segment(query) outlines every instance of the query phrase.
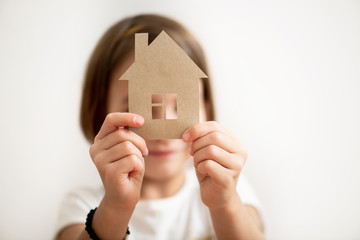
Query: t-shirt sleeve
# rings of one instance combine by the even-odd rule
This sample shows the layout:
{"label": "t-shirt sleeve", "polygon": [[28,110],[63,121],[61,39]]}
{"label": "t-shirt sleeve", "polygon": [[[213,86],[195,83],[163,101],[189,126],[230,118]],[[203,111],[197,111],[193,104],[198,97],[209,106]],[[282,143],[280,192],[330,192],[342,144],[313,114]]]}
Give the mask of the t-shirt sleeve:
{"label": "t-shirt sleeve", "polygon": [[58,218],[55,228],[55,235],[59,233],[64,227],[74,224],[85,223],[87,215],[90,210],[98,206],[101,200],[103,195],[103,191],[101,190],[86,188],[80,188],[75,190],[70,191],[64,198],[60,206]]}
{"label": "t-shirt sleeve", "polygon": [[254,207],[255,207],[263,221],[264,221],[264,214],[263,207],[255,191],[248,180],[244,174],[240,174],[240,175],[237,186],[237,191],[243,203],[243,204],[250,205]]}

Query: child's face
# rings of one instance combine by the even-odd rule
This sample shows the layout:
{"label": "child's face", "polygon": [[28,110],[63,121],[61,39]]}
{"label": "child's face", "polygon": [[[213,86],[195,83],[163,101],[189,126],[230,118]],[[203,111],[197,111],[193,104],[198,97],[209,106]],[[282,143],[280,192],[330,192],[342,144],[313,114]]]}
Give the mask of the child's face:
{"label": "child's face", "polygon": [[[164,180],[173,177],[177,174],[180,174],[184,168],[185,164],[190,157],[189,151],[190,145],[184,142],[180,139],[163,139],[161,140],[146,140],[148,151],[149,149],[149,154],[145,159],[145,178],[151,179]],[[108,98],[108,105],[107,112],[128,112],[128,82],[118,80],[126,70],[134,61],[134,57],[128,57],[124,62],[116,67],[111,77]],[[205,102],[201,97],[200,108],[200,122],[206,121]],[[200,96],[202,96],[203,87],[199,80],[200,88]],[[175,109],[175,99],[173,109]]]}

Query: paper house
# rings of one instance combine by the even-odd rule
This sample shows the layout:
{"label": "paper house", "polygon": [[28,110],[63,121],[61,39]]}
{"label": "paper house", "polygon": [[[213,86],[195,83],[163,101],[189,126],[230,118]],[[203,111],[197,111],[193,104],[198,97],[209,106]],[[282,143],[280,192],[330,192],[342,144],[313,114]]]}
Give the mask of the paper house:
{"label": "paper house", "polygon": [[[208,77],[176,43],[165,31],[162,31],[153,41],[149,46],[148,41],[148,33],[141,33],[135,34],[135,61],[118,80],[129,80],[129,85],[128,94],[129,112],[135,113],[141,115],[145,118],[145,124],[139,128],[131,128],[131,130],[146,139],[171,139],[180,138],[185,130],[191,126],[199,122],[199,79]],[[174,103],[175,100],[176,115],[167,113],[168,109],[169,99]]]}

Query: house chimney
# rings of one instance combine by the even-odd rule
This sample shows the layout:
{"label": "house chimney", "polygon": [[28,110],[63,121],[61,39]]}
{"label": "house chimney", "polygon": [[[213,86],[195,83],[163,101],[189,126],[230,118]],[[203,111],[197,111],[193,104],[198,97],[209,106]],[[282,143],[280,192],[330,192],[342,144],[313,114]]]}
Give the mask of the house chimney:
{"label": "house chimney", "polygon": [[135,61],[140,58],[141,53],[143,52],[148,45],[148,33],[139,33],[135,34]]}

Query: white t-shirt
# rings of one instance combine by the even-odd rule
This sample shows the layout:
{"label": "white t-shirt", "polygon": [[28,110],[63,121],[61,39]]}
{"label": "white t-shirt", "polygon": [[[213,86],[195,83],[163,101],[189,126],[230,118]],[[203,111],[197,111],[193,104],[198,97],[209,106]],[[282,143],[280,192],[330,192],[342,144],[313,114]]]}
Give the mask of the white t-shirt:
{"label": "white t-shirt", "polygon": [[[208,208],[203,204],[201,200],[199,184],[197,180],[194,167],[186,169],[186,180],[182,188],[174,195],[168,198],[149,200],[140,200],[137,204],[129,223],[130,235],[128,240],[170,240],[185,239],[189,240],[212,239],[216,239]],[[85,223],[87,215],[91,209],[97,207],[100,203],[104,194],[104,190],[102,186],[96,189],[85,188],[70,192],[64,199],[61,206],[58,222],[56,228],[57,232],[63,228],[70,225],[80,223]],[[243,203],[254,206],[262,216],[262,207],[255,193],[245,177],[241,173],[236,188]]]}

